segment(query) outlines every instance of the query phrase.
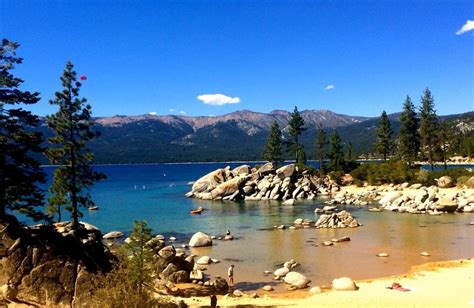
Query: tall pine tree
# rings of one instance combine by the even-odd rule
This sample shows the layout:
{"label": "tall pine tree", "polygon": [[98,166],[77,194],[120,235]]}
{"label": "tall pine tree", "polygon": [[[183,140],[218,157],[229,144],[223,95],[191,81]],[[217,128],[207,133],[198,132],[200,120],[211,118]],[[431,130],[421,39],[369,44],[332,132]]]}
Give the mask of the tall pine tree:
{"label": "tall pine tree", "polygon": [[324,130],[322,124],[319,124],[318,131],[316,139],[316,158],[318,159],[319,163],[319,168],[320,176],[324,174],[324,169],[323,160],[325,159],[326,153],[327,140],[325,131]]}
{"label": "tall pine tree", "polygon": [[418,120],[416,116],[415,108],[409,96],[407,96],[403,106],[403,110],[399,118],[401,125],[397,138],[398,147],[397,150],[397,155],[405,162],[410,165],[417,159],[420,146],[419,136],[418,131]]}
{"label": "tall pine tree", "polygon": [[63,88],[62,92],[56,92],[55,97],[50,103],[59,107],[59,112],[47,117],[48,126],[53,130],[54,136],[48,139],[53,146],[47,150],[47,155],[52,164],[60,165],[55,169],[53,182],[50,188],[49,209],[51,213],[60,212],[61,205],[71,212],[72,229],[77,228],[78,219],[82,214],[78,207],[89,207],[94,205],[88,190],[96,181],[106,178],[104,174],[94,171],[91,165],[94,156],[91,150],[87,148],[86,143],[99,135],[91,129],[94,123],[91,114],[91,106],[86,104],[86,98],[79,98],[81,83],[77,81],[76,73],[73,69],[73,64],[69,61],[61,78]]}
{"label": "tall pine tree", "polygon": [[390,121],[385,111],[383,111],[381,115],[378,128],[376,133],[377,137],[375,146],[378,154],[382,155],[384,161],[386,160],[392,149],[393,143],[391,137],[393,133]]}
{"label": "tall pine tree", "polygon": [[354,157],[353,148],[352,142],[348,142],[347,151],[347,161],[351,162],[354,161]]}
{"label": "tall pine tree", "polygon": [[296,106],[295,107],[293,112],[291,115],[289,122],[289,130],[288,132],[290,139],[288,143],[288,151],[295,157],[296,163],[306,163],[306,156],[304,151],[304,147],[299,142],[299,137],[306,129],[304,120],[300,114]]}
{"label": "tall pine tree", "polygon": [[344,162],[341,140],[339,135],[337,129],[335,129],[332,134],[329,146],[329,151],[328,155],[329,159],[329,165],[331,170],[336,171],[341,170],[342,167]]}
{"label": "tall pine tree", "polygon": [[437,150],[438,157],[443,163],[445,171],[447,168],[447,164],[448,152],[449,152],[454,139],[454,130],[452,126],[446,121],[439,123],[439,128],[437,134],[438,145]]}
{"label": "tall pine tree", "polygon": [[43,205],[44,194],[37,184],[45,183],[45,176],[33,154],[42,152],[41,143],[43,139],[42,134],[31,131],[34,127],[38,126],[39,121],[38,117],[18,106],[22,104],[29,105],[37,103],[40,99],[38,92],[21,91],[20,86],[25,81],[16,77],[10,72],[16,65],[21,64],[23,59],[16,55],[16,51],[19,46],[18,43],[3,39],[0,48],[0,219],[6,216],[6,210],[18,211],[27,215],[36,221],[46,217],[37,208]]}
{"label": "tall pine tree", "polygon": [[434,99],[432,95],[430,90],[426,88],[421,98],[420,115],[420,126],[419,131],[423,153],[427,156],[431,171],[433,171],[433,156],[437,143],[438,123],[438,119],[434,107]]}
{"label": "tall pine tree", "polygon": [[264,159],[270,162],[275,166],[281,165],[284,161],[282,151],[282,142],[281,137],[282,133],[278,124],[275,120],[271,127],[270,132],[263,154]]}

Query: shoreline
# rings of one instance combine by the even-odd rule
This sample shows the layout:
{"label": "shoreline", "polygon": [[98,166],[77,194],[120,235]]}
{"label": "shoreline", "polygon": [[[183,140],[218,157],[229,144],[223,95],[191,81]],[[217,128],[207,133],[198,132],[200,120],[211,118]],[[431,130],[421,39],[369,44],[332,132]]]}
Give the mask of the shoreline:
{"label": "shoreline", "polygon": [[[321,286],[323,293],[311,295],[308,289],[275,293],[262,291],[257,292],[260,298],[252,298],[247,294],[239,298],[227,296],[218,296],[218,305],[225,306],[248,305],[278,307],[282,306],[311,307],[317,306],[328,307],[338,307],[342,306],[353,307],[451,307],[468,307],[474,304],[474,259],[460,259],[425,263],[421,265],[413,265],[408,272],[395,275],[355,281],[359,287],[359,291],[335,291],[328,289],[328,286]],[[209,305],[209,297],[197,297],[185,298],[173,297],[175,301],[184,300],[191,307],[197,307]],[[386,289],[394,282],[398,282],[404,287],[410,289],[409,293]]]}
{"label": "shoreline", "polygon": [[[144,166],[151,165],[149,166],[158,165],[181,165],[204,164],[218,164],[223,163],[236,164],[259,163],[266,163],[266,161],[260,160],[256,160],[254,161],[214,161],[208,162],[204,161],[198,162],[166,162],[144,163],[103,163],[91,164],[94,166]],[[474,161],[469,162],[447,162],[447,165],[450,166],[465,165],[470,166],[474,165]],[[356,161],[361,163],[380,162],[384,162],[380,159],[368,159],[370,160],[362,159],[357,159]],[[40,165],[40,167],[55,167],[59,165],[43,164],[45,165]],[[285,160],[284,165],[288,164],[295,163],[295,160]],[[442,166],[445,164],[441,162],[434,162],[434,165],[438,166]],[[429,162],[417,162],[417,164],[425,165],[429,165]],[[318,160],[307,160],[307,162],[318,162]],[[323,160],[327,163],[329,160]]]}

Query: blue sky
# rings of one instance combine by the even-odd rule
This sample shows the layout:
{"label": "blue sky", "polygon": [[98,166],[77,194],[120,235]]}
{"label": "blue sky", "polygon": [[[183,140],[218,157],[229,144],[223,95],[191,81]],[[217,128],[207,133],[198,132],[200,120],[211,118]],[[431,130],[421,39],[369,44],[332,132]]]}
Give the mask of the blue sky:
{"label": "blue sky", "polygon": [[[47,103],[60,87],[59,77],[68,59],[75,64],[77,72],[88,76],[81,93],[92,104],[94,116],[131,115],[153,112],[160,114],[217,115],[243,109],[266,112],[276,109],[292,110],[296,104],[300,109],[325,109],[352,115],[378,116],[384,108],[389,113],[400,111],[404,98],[408,93],[417,104],[425,86],[432,90],[439,115],[474,111],[474,31],[470,31],[474,17],[474,1],[466,1],[229,1],[225,0],[213,1],[88,1],[32,1],[0,0],[0,34],[21,43],[19,54],[25,61],[14,73],[25,80],[24,89],[40,91],[43,100],[31,110],[41,115],[53,112],[55,108]],[[464,26],[464,34],[455,34]]]}

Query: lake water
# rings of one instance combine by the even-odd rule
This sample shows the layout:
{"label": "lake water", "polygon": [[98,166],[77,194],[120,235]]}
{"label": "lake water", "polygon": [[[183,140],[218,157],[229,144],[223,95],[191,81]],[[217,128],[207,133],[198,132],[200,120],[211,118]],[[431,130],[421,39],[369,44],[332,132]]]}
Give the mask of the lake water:
{"label": "lake water", "polygon": [[[98,226],[104,232],[115,230],[130,232],[134,219],[145,219],[154,232],[177,237],[177,244],[186,243],[194,232],[202,231],[212,235],[222,235],[229,228],[236,237],[236,241],[216,241],[214,246],[187,251],[199,255],[209,255],[222,261],[209,267],[208,274],[225,276],[227,267],[232,263],[236,265],[235,276],[239,288],[255,289],[265,284],[273,284],[272,277],[263,275],[264,270],[274,270],[287,260],[294,259],[303,265],[296,270],[307,275],[313,281],[313,285],[330,283],[335,277],[348,276],[354,279],[372,278],[406,272],[413,265],[434,261],[472,257],[474,253],[474,226],[468,225],[474,218],[473,214],[450,214],[438,216],[401,214],[388,212],[375,213],[354,207],[347,207],[364,226],[352,229],[331,229],[261,230],[281,224],[289,225],[297,218],[309,218],[315,220],[314,208],[324,206],[323,199],[300,203],[292,207],[283,206],[278,202],[218,202],[189,199],[183,195],[191,189],[188,183],[217,168],[229,165],[233,167],[241,164],[214,163],[210,164],[178,164],[97,166],[98,170],[107,174],[108,178],[94,186],[92,192],[93,198],[100,209],[96,211],[82,210],[84,214],[83,220]],[[351,241],[328,247],[320,246],[321,242],[346,235],[351,237]],[[206,209],[202,215],[190,215],[189,211],[200,206]],[[389,258],[379,258],[375,256],[379,251],[391,254]],[[431,257],[420,256],[421,251],[429,251]],[[54,168],[45,167],[50,176]],[[283,289],[280,284],[277,289]]]}

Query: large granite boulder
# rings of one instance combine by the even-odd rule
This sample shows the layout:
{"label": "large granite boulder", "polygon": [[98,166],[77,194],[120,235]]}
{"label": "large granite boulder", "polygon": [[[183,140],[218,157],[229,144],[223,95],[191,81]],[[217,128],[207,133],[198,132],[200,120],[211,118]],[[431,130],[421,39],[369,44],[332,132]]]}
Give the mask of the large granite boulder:
{"label": "large granite boulder", "polygon": [[276,170],[276,174],[282,179],[292,177],[295,172],[295,164],[291,164],[281,167]]}
{"label": "large granite boulder", "polygon": [[454,182],[452,178],[448,176],[441,176],[437,181],[438,187],[441,188],[448,188],[454,186]]}
{"label": "large granite boulder", "polygon": [[216,187],[219,184],[224,182],[225,180],[225,169],[218,169],[214,171],[207,174],[199,179],[194,183],[192,187],[192,191],[193,193],[197,193],[209,191]]}
{"label": "large granite boulder", "polygon": [[251,169],[249,165],[242,165],[237,167],[232,170],[232,173],[237,176],[243,174],[241,175],[245,175],[250,174],[251,170]]}
{"label": "large granite boulder", "polygon": [[347,277],[343,277],[335,279],[332,282],[332,287],[334,290],[341,291],[351,291],[358,290],[358,287],[355,282],[351,279]]}
{"label": "large granite boulder", "polygon": [[388,203],[392,202],[401,196],[402,196],[402,192],[398,191],[390,191],[383,197],[382,198],[379,202],[379,204],[384,205]]}
{"label": "large granite boulder", "polygon": [[196,232],[191,238],[189,244],[190,247],[195,247],[212,246],[212,240],[210,236],[202,232]]}
{"label": "large granite boulder", "polygon": [[310,281],[307,277],[300,273],[296,272],[290,272],[286,274],[284,278],[284,282],[298,289],[306,288]]}
{"label": "large granite boulder", "polygon": [[233,178],[225,182],[220,184],[215,188],[211,191],[212,198],[215,199],[221,198],[227,196],[227,195],[231,195],[238,191],[242,184],[246,182],[249,178],[248,176],[242,175]]}
{"label": "large granite boulder", "polygon": [[170,262],[174,259],[176,255],[176,251],[174,247],[172,246],[166,246],[159,251],[159,256],[163,258],[166,262]]}
{"label": "large granite boulder", "polygon": [[105,273],[109,271],[115,259],[102,244],[102,235],[98,229],[80,223],[77,229],[72,229],[70,224],[66,222],[55,226],[45,225],[38,225],[28,228],[21,227],[15,217],[8,216],[0,220],[0,286],[10,285],[4,289],[14,290],[9,294],[17,293],[15,297],[19,302],[27,302],[32,305],[57,307],[62,306],[86,307],[91,302],[91,295],[95,288],[94,282],[96,273]]}

